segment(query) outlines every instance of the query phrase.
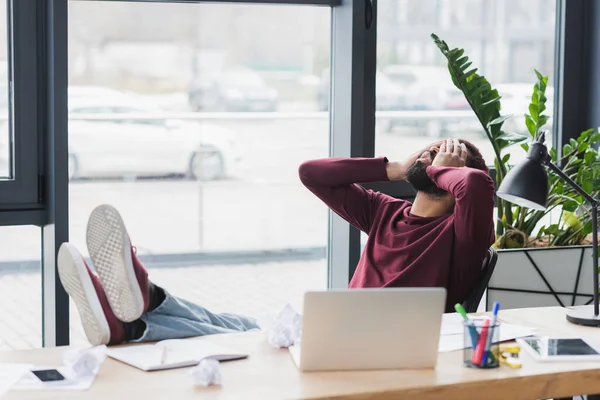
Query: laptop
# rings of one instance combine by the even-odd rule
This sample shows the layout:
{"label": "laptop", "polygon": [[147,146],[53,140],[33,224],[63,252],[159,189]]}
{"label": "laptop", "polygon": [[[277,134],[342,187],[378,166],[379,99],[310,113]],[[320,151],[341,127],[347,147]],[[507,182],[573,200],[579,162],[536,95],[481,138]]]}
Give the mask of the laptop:
{"label": "laptop", "polygon": [[434,368],[437,361],[442,316],[445,308],[446,292],[445,288],[399,288],[397,289],[362,289],[315,291],[306,293],[304,300],[303,327],[301,343],[290,347],[289,351],[299,370],[305,371],[400,369],[411,369]]}

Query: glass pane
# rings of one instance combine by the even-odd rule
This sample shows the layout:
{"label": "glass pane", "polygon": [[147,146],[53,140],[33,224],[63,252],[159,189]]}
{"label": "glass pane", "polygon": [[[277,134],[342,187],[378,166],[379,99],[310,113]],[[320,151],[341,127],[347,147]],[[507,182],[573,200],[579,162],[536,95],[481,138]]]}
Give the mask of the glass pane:
{"label": "glass pane", "polygon": [[[453,84],[446,66],[445,58],[430,38],[430,33],[436,33],[452,48],[463,48],[475,66],[502,95],[502,114],[514,115],[503,125],[506,132],[528,134],[523,114],[528,113],[528,106],[536,79],[534,68],[549,76],[547,114],[552,117],[553,107],[555,20],[555,1],[532,0],[528,1],[508,0],[491,1],[479,0],[389,0],[378,4],[378,60],[376,153],[394,159],[402,159],[435,140],[450,137],[464,138],[479,147],[488,164],[493,164],[494,153],[485,133],[462,94]],[[523,159],[527,153],[517,144],[509,149],[511,163]],[[551,132],[552,118],[546,128]]]}
{"label": "glass pane", "polygon": [[322,72],[328,68],[330,56],[330,11],[327,7],[225,4],[176,4],[70,1],[69,8],[69,126],[70,162],[70,236],[74,244],[87,256],[85,238],[87,218],[95,206],[107,202],[120,210],[140,258],[150,267],[150,277],[173,294],[220,312],[227,311],[256,317],[279,310],[287,302],[298,304],[305,290],[326,287],[327,208],[300,184],[296,168],[307,159],[326,157],[329,152],[329,115],[317,109]]}
{"label": "glass pane", "polygon": [[42,347],[42,325],[41,260],[41,239],[40,228],[35,226],[13,226],[9,227],[0,227],[0,243],[2,243],[0,255],[0,315],[0,350],[36,348]]}
{"label": "glass pane", "polygon": [[9,77],[8,34],[9,28],[7,14],[7,0],[0,0],[0,179],[13,179],[12,162],[12,148],[11,131],[9,125]]}

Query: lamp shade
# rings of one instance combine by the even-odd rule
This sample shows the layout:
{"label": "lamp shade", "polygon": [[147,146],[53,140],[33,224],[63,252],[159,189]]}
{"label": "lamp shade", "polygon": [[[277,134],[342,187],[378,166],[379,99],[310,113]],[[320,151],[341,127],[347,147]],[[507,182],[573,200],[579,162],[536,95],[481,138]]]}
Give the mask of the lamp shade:
{"label": "lamp shade", "polygon": [[503,199],[520,206],[538,210],[542,210],[546,209],[548,190],[548,177],[544,166],[537,158],[528,158],[511,169],[503,180],[497,192],[497,196]]}

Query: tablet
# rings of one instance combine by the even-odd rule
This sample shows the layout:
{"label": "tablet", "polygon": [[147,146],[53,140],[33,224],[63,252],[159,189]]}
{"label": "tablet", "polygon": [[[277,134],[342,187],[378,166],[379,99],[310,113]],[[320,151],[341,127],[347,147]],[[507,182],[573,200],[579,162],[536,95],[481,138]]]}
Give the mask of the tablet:
{"label": "tablet", "polygon": [[559,362],[580,361],[600,361],[600,349],[581,338],[568,338],[541,336],[532,336],[530,337],[516,339],[517,343],[538,361],[555,361]]}

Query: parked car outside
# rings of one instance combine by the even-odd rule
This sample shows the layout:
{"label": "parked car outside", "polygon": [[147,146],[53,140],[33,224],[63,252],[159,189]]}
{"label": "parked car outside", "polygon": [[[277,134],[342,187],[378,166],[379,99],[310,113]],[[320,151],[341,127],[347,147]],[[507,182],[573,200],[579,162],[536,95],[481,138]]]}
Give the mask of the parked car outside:
{"label": "parked car outside", "polygon": [[277,110],[279,97],[277,90],[269,86],[263,78],[256,72],[250,69],[237,67],[227,70],[215,76],[203,76],[201,70],[191,84],[188,95],[191,108],[196,111],[256,112],[273,112]]}
{"label": "parked car outside", "polygon": [[[381,111],[389,111],[402,110],[406,109],[406,101],[404,91],[379,70],[376,74],[376,110]],[[321,111],[328,111],[330,100],[330,77],[329,68],[322,72],[317,98],[318,108]]]}
{"label": "parked car outside", "polygon": [[390,65],[383,68],[383,72],[389,77],[389,79],[405,90],[406,102],[407,109],[416,110],[464,110],[469,109],[469,105],[463,95],[453,84],[447,68],[434,66],[396,65]]}
{"label": "parked car outside", "polygon": [[[100,97],[69,103],[70,118],[69,125],[69,175],[70,179],[88,177],[159,176],[184,175],[192,179],[210,181],[226,177],[231,168],[241,157],[235,143],[235,135],[229,130],[211,123],[170,119],[145,119],[165,112],[152,106],[145,105],[135,96]],[[95,114],[103,118],[97,120],[81,120],[76,117]],[[131,119],[120,119],[118,114],[137,114]]]}

